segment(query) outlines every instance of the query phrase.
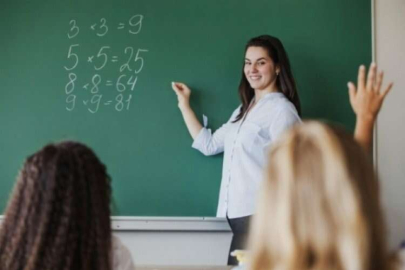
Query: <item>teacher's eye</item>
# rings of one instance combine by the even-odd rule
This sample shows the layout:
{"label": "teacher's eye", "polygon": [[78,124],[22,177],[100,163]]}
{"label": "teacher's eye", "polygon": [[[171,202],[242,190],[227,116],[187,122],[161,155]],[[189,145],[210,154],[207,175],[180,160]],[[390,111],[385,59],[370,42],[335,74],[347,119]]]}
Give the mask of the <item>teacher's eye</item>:
{"label": "teacher's eye", "polygon": [[258,64],[261,66],[265,65],[267,63],[264,61],[260,61]]}
{"label": "teacher's eye", "polygon": [[245,61],[245,65],[250,65],[251,63],[247,61]]}

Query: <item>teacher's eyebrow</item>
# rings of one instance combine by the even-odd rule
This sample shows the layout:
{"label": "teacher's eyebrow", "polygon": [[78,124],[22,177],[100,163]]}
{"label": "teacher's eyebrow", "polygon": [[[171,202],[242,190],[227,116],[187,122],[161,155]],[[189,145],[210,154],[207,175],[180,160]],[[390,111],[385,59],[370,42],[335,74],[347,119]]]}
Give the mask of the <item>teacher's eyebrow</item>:
{"label": "teacher's eyebrow", "polygon": [[[263,57],[260,58],[255,61],[266,60],[268,59],[264,57]],[[245,58],[245,62],[246,60],[251,61],[249,58]]]}

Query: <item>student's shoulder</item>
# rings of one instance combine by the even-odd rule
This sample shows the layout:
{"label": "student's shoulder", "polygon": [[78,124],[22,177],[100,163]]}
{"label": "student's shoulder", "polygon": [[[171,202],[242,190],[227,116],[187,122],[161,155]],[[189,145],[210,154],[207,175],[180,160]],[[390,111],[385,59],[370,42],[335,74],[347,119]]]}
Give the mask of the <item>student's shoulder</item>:
{"label": "student's shoulder", "polygon": [[129,250],[121,241],[118,237],[114,236],[112,238],[112,250],[113,270],[133,270],[135,269],[133,261],[132,256]]}

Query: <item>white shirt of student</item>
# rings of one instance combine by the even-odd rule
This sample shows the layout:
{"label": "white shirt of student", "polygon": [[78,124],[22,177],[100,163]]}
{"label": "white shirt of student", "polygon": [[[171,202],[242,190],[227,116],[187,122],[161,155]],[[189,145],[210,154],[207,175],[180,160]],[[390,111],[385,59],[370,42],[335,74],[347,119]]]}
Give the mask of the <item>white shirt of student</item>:
{"label": "white shirt of student", "polygon": [[235,218],[247,216],[254,214],[258,191],[263,178],[263,173],[267,160],[269,147],[277,137],[294,124],[301,121],[296,110],[294,105],[280,92],[265,94],[244,118],[235,123],[231,123],[239,113],[240,106],[235,110],[227,123],[222,126],[212,134],[211,130],[204,127],[198,134],[193,143],[192,147],[197,149],[205,155],[213,155],[224,152],[222,176],[217,213],[217,217],[224,217]]}
{"label": "white shirt of student", "polygon": [[112,238],[112,261],[113,265],[112,269],[115,270],[135,270],[134,264],[133,261],[131,254],[127,247],[120,241],[118,237],[114,236]]}

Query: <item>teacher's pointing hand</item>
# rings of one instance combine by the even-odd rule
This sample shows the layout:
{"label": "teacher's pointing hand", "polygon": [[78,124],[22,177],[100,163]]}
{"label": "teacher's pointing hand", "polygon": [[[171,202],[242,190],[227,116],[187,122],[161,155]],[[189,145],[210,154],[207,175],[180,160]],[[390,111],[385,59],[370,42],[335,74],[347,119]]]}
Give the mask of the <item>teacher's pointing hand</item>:
{"label": "teacher's pointing hand", "polygon": [[178,105],[180,109],[188,108],[189,106],[189,101],[191,93],[191,91],[187,85],[183,83],[177,82],[172,82],[172,87],[176,94],[178,99]]}

